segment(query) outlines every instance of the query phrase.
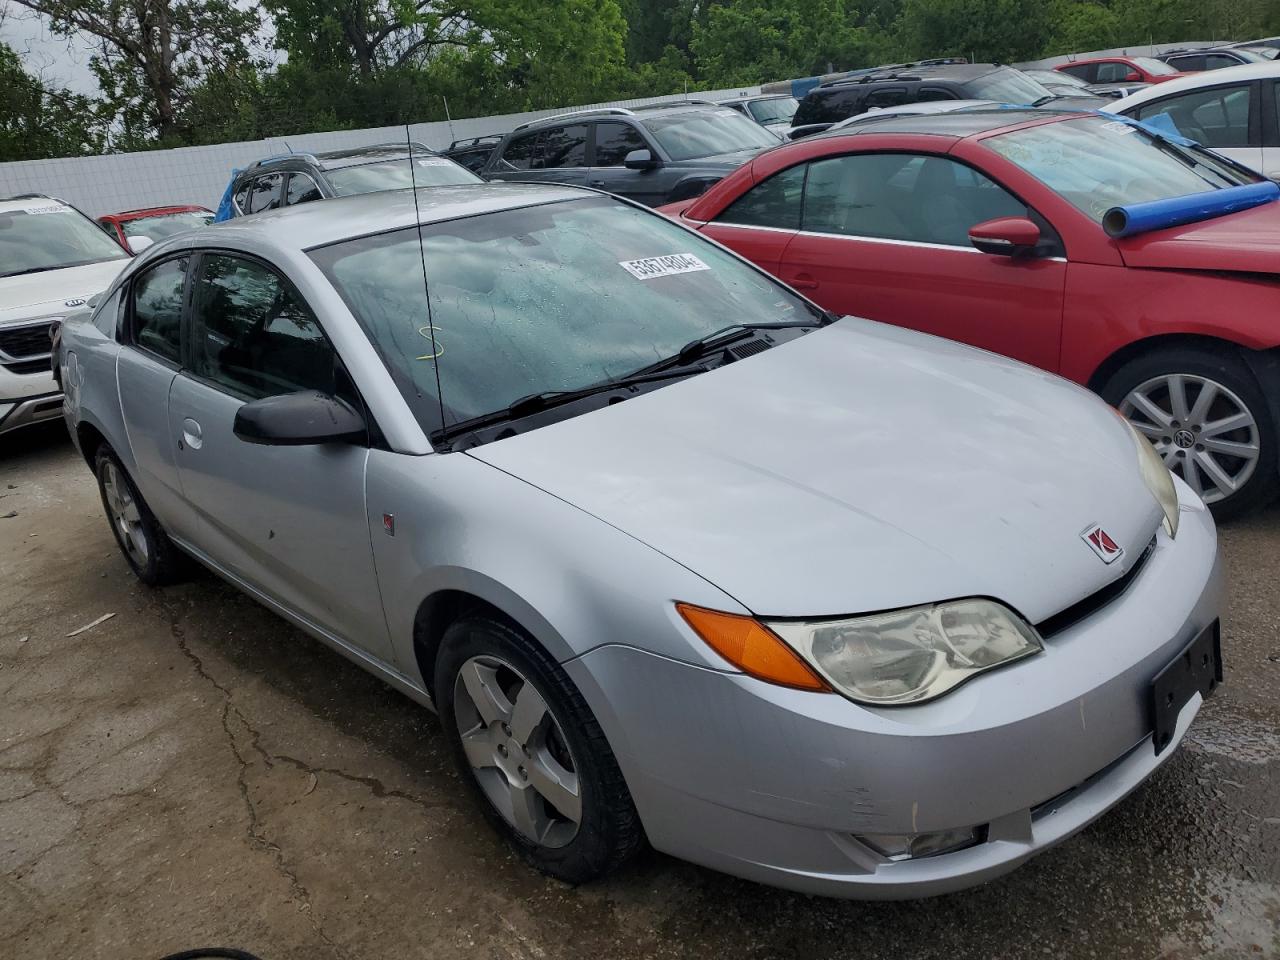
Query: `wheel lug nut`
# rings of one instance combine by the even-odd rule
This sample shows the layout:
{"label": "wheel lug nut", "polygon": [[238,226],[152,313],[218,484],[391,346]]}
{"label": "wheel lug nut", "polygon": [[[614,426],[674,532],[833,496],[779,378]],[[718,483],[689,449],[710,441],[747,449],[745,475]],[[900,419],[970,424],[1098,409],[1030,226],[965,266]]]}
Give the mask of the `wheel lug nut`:
{"label": "wheel lug nut", "polygon": [[527,770],[522,765],[518,769],[518,773],[522,780],[528,780],[528,775]]}
{"label": "wheel lug nut", "polygon": [[1164,436],[1161,438],[1163,443],[1167,444],[1172,442],[1172,438],[1169,436]]}
{"label": "wheel lug nut", "polygon": [[502,732],[509,737],[511,734],[511,730],[510,725],[504,722],[501,725]]}
{"label": "wheel lug nut", "polygon": [[1194,448],[1198,451],[1204,451],[1206,447],[1202,444],[1196,444]]}
{"label": "wheel lug nut", "polygon": [[500,744],[497,749],[500,756],[504,757],[504,758],[508,756],[508,749],[504,744]]}
{"label": "wheel lug nut", "polygon": [[522,751],[525,757],[529,757],[530,755],[529,748],[526,746],[522,746]]}
{"label": "wheel lug nut", "polygon": [[1171,426],[1176,429],[1181,427],[1181,425],[1179,421],[1176,420],[1172,421]]}

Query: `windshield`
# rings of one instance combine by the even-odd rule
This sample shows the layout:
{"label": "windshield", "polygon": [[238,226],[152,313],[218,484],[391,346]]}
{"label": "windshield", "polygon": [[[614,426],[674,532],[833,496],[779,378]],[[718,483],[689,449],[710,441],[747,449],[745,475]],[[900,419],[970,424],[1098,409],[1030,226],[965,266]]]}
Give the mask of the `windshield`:
{"label": "windshield", "polygon": [[1140,67],[1148,73],[1154,75],[1172,75],[1179,72],[1177,69],[1161,61],[1147,57],[1135,57],[1131,61]]}
{"label": "windshield", "polygon": [[[1232,52],[1241,57],[1247,62],[1255,63],[1266,62],[1274,57],[1268,57],[1261,54],[1260,52],[1245,48],[1234,49]],[[1273,55],[1277,51],[1272,51]]]}
{"label": "windshield", "polygon": [[121,246],[75,209],[55,201],[34,199],[24,206],[0,211],[0,277],[50,270],[127,257]]}
{"label": "windshield", "polygon": [[[310,252],[372,340],[425,431],[432,433],[445,426],[503,409],[517,399],[544,392],[570,390],[621,377],[677,354],[689,342],[734,324],[814,321],[809,306],[777,283],[711,243],[659,216],[601,196],[486,214],[422,227],[422,248],[414,228],[336,243]],[[429,289],[429,315],[422,277],[425,260]]]}
{"label": "windshield", "polygon": [[123,221],[122,225],[126,238],[147,237],[157,242],[179,233],[208,225],[213,219],[213,213],[206,211],[188,211]]}
{"label": "windshield", "polygon": [[788,97],[774,99],[753,101],[746,105],[756,121],[762,124],[790,124],[792,118],[798,109],[799,103],[795,98]]}
{"label": "windshield", "polygon": [[1199,148],[1183,148],[1155,137],[1129,122],[1088,116],[997,134],[983,140],[983,145],[1021,167],[1099,223],[1111,207],[1184,196],[1261,180]]}
{"label": "windshield", "polygon": [[1055,85],[1062,86],[1068,86],[1080,89],[1087,89],[1088,85],[1084,80],[1071,74],[1059,71],[1026,71],[1026,75],[1049,88]]}
{"label": "windshield", "polygon": [[470,184],[482,182],[479,177],[447,158],[433,156],[419,157],[414,160],[415,167],[411,169],[408,158],[401,158],[329,170],[325,174],[337,196],[347,196],[412,187]]}
{"label": "windshield", "polygon": [[644,120],[644,125],[655,137],[672,160],[689,160],[749,150],[758,150],[778,144],[778,138],[736,111],[726,110],[686,112]]}
{"label": "windshield", "polygon": [[973,98],[991,100],[999,102],[1020,105],[1029,105],[1054,96],[1052,92],[1036,80],[1013,68],[1004,67],[967,82],[964,86]]}

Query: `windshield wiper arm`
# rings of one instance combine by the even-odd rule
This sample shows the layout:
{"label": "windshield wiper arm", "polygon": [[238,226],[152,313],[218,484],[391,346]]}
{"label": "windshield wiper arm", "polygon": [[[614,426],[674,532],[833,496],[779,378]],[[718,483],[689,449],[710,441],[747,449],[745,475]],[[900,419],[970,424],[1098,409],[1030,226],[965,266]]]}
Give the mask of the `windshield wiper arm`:
{"label": "windshield wiper arm", "polygon": [[6,278],[43,272],[59,268],[54,266],[38,266],[8,273],[0,274],[0,278]]}

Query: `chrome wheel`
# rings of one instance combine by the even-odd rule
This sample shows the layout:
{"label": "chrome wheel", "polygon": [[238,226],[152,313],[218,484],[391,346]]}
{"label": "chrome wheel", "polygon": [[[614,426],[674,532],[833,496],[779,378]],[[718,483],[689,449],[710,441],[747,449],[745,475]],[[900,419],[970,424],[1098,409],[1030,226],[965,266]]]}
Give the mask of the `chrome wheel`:
{"label": "chrome wheel", "polygon": [[109,517],[117,532],[122,546],[129,558],[139,567],[145,567],[149,556],[147,536],[143,527],[141,515],[127,482],[115,464],[109,460],[103,464],[101,481]]}
{"label": "chrome wheel", "polygon": [[578,773],[562,729],[541,695],[516,668],[495,656],[481,655],[463,662],[454,683],[454,717],[467,761],[487,798],[507,822],[527,840],[546,847],[564,847],[576,837],[583,814]]}
{"label": "chrome wheel", "polygon": [[1120,413],[1151,441],[1169,469],[1179,475],[1207,503],[1220,502],[1243,488],[1255,472],[1260,456],[1260,431],[1256,419],[1242,399],[1222,384],[1206,378],[1188,374],[1167,374],[1148,380],[1131,391],[1120,404]]}

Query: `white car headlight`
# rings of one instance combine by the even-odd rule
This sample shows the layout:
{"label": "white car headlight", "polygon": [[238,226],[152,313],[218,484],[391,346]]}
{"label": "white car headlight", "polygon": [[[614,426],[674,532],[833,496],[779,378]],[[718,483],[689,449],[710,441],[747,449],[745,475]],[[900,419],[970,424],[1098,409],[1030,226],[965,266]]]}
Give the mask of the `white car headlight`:
{"label": "white car headlight", "polygon": [[1160,506],[1164,514],[1164,529],[1171,539],[1176,537],[1179,523],[1179,502],[1172,475],[1149,440],[1138,431],[1126,420],[1137,449],[1139,470],[1145,484]]}
{"label": "white car headlight", "polygon": [[856,702],[879,706],[911,704],[933,699],[980,673],[1039,652],[1043,646],[1035,630],[1002,604],[986,599],[966,599],[841,620],[817,622],[770,622],[766,625],[814,667],[834,688]]}

